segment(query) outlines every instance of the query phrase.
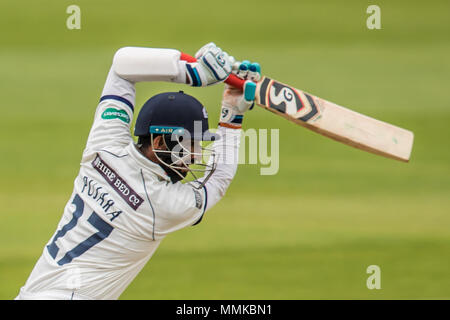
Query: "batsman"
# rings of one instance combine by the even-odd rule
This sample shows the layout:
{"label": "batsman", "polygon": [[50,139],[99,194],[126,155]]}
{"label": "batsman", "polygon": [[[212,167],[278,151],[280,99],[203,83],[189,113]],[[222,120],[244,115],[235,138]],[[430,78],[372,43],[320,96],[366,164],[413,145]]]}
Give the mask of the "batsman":
{"label": "batsman", "polygon": [[[74,187],[55,232],[44,247],[41,255],[16,299],[117,299],[147,263],[165,236],[177,230],[200,223],[203,217],[225,194],[237,170],[239,144],[244,113],[252,107],[255,98],[256,82],[260,77],[260,66],[256,63],[237,61],[213,43],[208,43],[195,54],[196,62],[187,62],[180,51],[173,49],[127,47],[119,49],[115,54],[82,156],[79,172],[74,182]],[[147,100],[139,112],[134,129],[135,141],[130,131],[135,105],[135,82],[165,81],[203,87],[223,82],[232,73],[246,81],[242,90],[225,85],[218,128],[214,133],[209,130],[208,115],[204,106],[195,98],[181,91],[160,93]]]}

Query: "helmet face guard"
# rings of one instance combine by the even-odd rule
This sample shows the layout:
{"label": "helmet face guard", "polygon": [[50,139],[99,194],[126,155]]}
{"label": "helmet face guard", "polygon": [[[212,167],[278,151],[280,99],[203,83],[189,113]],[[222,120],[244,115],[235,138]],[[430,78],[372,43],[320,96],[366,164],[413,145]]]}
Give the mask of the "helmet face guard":
{"label": "helmet face guard", "polygon": [[216,153],[213,149],[205,147],[201,145],[202,140],[195,140],[175,132],[170,135],[166,134],[161,135],[166,149],[159,149],[154,144],[154,133],[150,134],[151,146],[155,156],[163,167],[173,182],[184,180],[191,184],[194,188],[199,189],[203,188],[206,183],[214,172],[217,165],[217,158]]}

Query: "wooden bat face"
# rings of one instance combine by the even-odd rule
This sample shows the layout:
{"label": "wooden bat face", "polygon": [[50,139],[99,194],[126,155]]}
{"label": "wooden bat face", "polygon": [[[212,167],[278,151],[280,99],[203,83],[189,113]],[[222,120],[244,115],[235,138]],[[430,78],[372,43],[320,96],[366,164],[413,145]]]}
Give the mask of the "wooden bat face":
{"label": "wooden bat face", "polygon": [[386,157],[406,162],[409,161],[414,137],[412,132],[366,116],[335,104],[264,76],[257,84],[256,95],[256,104],[293,122],[325,136],[353,147]]}

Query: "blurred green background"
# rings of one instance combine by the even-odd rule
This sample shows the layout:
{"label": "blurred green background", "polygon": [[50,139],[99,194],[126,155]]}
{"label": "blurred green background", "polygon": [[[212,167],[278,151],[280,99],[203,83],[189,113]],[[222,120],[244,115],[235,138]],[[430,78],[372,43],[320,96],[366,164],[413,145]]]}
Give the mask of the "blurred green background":
{"label": "blurred green background", "polygon": [[[115,2],[103,0],[39,1],[2,0],[0,7],[1,140],[0,175],[0,299],[11,299],[16,296],[55,229],[70,195],[98,100],[115,51],[123,45],[176,48],[192,54],[205,43],[213,41],[237,58],[259,61],[265,74],[328,100],[374,117],[415,131],[415,143],[410,164],[401,163],[356,150],[313,133],[259,108],[249,113],[245,120],[245,128],[279,129],[280,169],[276,175],[260,176],[261,165],[242,165],[225,198],[209,212],[198,226],[182,230],[167,237],[151,260],[120,298],[127,299],[450,299],[450,112],[449,108],[450,36],[450,1],[303,1],[149,1],[145,0]],[[149,83],[137,85],[137,107],[151,96],[164,90],[182,89],[195,96],[207,106],[213,127],[218,117],[222,86],[195,88],[171,84]],[[81,30],[68,30],[66,9],[71,3],[81,7]],[[368,30],[366,9],[371,3],[381,7],[381,30]],[[381,290],[368,290],[366,269],[370,264],[381,267]]]}

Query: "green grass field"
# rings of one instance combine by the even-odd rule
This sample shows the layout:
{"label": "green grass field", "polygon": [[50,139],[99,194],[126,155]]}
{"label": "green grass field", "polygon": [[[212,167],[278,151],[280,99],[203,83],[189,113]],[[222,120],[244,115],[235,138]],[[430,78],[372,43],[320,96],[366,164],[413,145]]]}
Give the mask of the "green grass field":
{"label": "green grass field", "polygon": [[[4,1],[0,5],[0,90],[2,96],[0,214],[0,299],[11,299],[16,296],[55,229],[70,195],[92,119],[115,50],[125,45],[177,48],[193,54],[203,44],[213,41],[239,59],[248,58],[261,64],[264,73],[316,95],[376,118],[410,129],[415,132],[415,144],[410,163],[406,164],[368,154],[335,142],[297,126],[258,108],[246,115],[245,128],[280,129],[280,170],[275,176],[260,176],[261,165],[242,165],[225,198],[209,212],[198,226],[182,230],[167,237],[151,260],[120,298],[125,299],[450,299],[450,293],[450,79],[450,1],[296,1],[198,1],[193,4],[180,1],[153,2],[144,0],[123,2],[99,1]],[[137,106],[141,105],[151,96],[164,90],[182,90],[195,96],[207,106],[213,127],[218,117],[222,86],[198,88],[158,83],[137,85]],[[82,14],[81,30],[68,30],[66,9],[69,4],[79,4]],[[381,7],[381,30],[368,30],[366,7],[375,3]],[[368,290],[366,269],[370,264],[381,267],[381,290]]]}

